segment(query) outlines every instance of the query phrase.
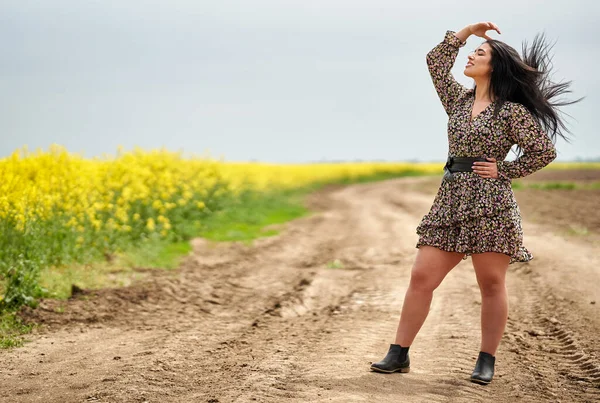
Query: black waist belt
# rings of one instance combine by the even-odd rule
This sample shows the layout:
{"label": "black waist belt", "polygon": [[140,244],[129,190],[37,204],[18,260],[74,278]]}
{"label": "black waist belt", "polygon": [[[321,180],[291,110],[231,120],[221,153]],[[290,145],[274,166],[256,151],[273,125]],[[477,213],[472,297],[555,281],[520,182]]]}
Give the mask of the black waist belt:
{"label": "black waist belt", "polygon": [[472,166],[474,162],[479,161],[486,162],[487,160],[482,157],[457,157],[449,156],[446,163],[444,167],[445,174],[444,177],[450,180],[454,179],[452,174],[456,172],[472,172]]}

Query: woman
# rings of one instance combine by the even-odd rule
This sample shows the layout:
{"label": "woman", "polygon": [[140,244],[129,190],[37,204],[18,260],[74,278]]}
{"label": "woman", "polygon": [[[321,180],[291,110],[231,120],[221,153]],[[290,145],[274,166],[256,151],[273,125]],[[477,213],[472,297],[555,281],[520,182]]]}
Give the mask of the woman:
{"label": "woman", "polygon": [[[548,80],[548,46],[544,44],[543,37],[536,37],[529,51],[524,47],[523,60],[513,48],[502,42],[492,39],[485,33],[489,30],[501,31],[492,22],[481,22],[467,26],[458,32],[448,31],[442,41],[427,54],[427,63],[436,90],[448,116],[449,157],[445,167],[445,174],[431,209],[418,226],[417,256],[412,269],[409,287],[406,293],[395,341],[384,359],[371,365],[373,372],[409,372],[410,363],[408,350],[427,316],[434,291],[451,269],[467,256],[471,256],[481,294],[481,347],[471,380],[483,384],[491,382],[494,373],[495,355],[506,325],[508,309],[505,275],[509,264],[516,261],[527,262],[533,257],[523,246],[520,213],[511,188],[511,179],[526,176],[546,166],[557,157],[554,143],[557,135],[566,139],[560,129],[566,129],[555,107],[578,102],[549,102],[556,96],[568,92],[569,83],[554,84]],[[469,57],[463,74],[474,79],[474,89],[463,88],[450,74],[459,50],[471,34],[486,39]],[[521,155],[514,161],[503,161],[515,143]]]}

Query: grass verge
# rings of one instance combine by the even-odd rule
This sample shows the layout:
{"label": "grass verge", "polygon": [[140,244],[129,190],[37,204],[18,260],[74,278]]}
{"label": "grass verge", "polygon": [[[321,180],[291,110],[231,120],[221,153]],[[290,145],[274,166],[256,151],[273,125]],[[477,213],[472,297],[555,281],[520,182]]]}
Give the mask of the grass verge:
{"label": "grass verge", "polygon": [[22,323],[21,319],[17,316],[15,312],[0,312],[0,349],[4,349],[22,346],[26,340],[24,339],[23,335],[30,333],[34,326],[35,325],[26,325]]}
{"label": "grass verge", "polygon": [[600,182],[582,183],[577,182],[561,181],[548,181],[532,182],[528,183],[521,181],[512,181],[512,188],[516,190],[525,189],[552,190],[571,190],[576,189],[591,190],[595,190],[600,189]]}
{"label": "grass verge", "polygon": [[[60,267],[53,267],[42,270],[40,274],[40,285],[48,291],[48,297],[65,300],[71,296],[72,285],[85,289],[96,289],[127,286],[147,276],[146,272],[137,269],[176,269],[181,261],[192,249],[188,241],[174,243],[157,237],[147,239],[134,247],[122,253],[110,256],[106,256],[106,260],[85,264],[73,264]],[[199,231],[198,236],[214,241],[240,241],[248,243],[259,237],[276,235],[278,231],[274,229],[264,229],[270,225],[283,223],[302,216],[309,211],[303,206],[304,192],[297,191],[275,192],[264,194],[245,194],[239,200],[232,202],[223,209],[207,217]]]}

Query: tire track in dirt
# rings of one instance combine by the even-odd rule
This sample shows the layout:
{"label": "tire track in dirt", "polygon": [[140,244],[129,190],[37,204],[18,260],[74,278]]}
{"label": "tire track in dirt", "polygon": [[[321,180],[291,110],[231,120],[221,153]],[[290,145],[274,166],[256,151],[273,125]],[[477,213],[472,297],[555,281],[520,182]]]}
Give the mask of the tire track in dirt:
{"label": "tire track in dirt", "polygon": [[600,367],[597,357],[597,323],[593,323],[593,317],[582,316],[580,312],[586,312],[573,300],[561,296],[559,284],[552,286],[552,277],[548,271],[556,264],[576,276],[577,270],[567,258],[557,262],[550,253],[538,257],[528,265],[522,265],[513,272],[513,285],[516,302],[507,327],[506,340],[511,345],[510,351],[517,354],[520,359],[514,363],[520,366],[534,387],[523,391],[518,395],[533,399],[543,396],[548,400],[600,402]]}
{"label": "tire track in dirt", "polygon": [[[83,402],[245,402],[314,401],[355,402],[368,400],[417,402],[538,401],[597,401],[598,395],[597,335],[599,330],[596,305],[588,303],[598,290],[588,283],[598,274],[591,268],[598,250],[594,245],[566,245],[578,258],[556,252],[565,241],[537,227],[529,245],[537,257],[532,263],[512,265],[509,273],[510,319],[498,355],[495,380],[487,387],[468,382],[479,348],[480,295],[470,260],[463,262],[450,273],[435,293],[430,314],[411,349],[411,374],[382,375],[369,371],[369,362],[381,359],[393,339],[416,250],[415,227],[434,197],[414,190],[424,179],[410,178],[377,183],[331,188],[311,196],[309,204],[318,210],[314,215],[289,223],[281,235],[256,241],[254,248],[232,243],[216,245],[195,239],[193,255],[175,273],[150,273],[148,281],[124,289],[85,293],[68,303],[64,314],[53,312],[55,302],[44,301],[45,310],[24,313],[51,325],[49,330],[21,349],[0,353],[5,364],[0,370],[0,396],[11,396],[11,402]],[[338,258],[343,267],[326,265]]]}

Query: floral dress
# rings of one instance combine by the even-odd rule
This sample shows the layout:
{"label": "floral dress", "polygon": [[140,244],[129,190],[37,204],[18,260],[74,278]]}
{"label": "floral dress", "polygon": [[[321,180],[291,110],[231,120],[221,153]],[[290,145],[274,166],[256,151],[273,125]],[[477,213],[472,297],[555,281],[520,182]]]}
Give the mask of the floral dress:
{"label": "floral dress", "polygon": [[[448,117],[448,131],[449,155],[456,157],[492,157],[497,159],[498,178],[482,178],[474,172],[454,172],[452,181],[445,176],[442,180],[431,209],[423,218],[417,228],[419,239],[416,247],[428,245],[447,251],[465,253],[465,257],[474,253],[497,252],[510,255],[510,264],[517,261],[525,262],[534,258],[522,244],[523,236],[520,211],[511,188],[511,179],[526,176],[544,167],[556,158],[556,150],[550,139],[527,109],[521,104],[507,101],[502,106],[498,114],[494,116],[495,103],[491,104],[475,117],[471,118],[476,91],[464,87],[455,80],[451,73],[451,69],[456,59],[460,47],[466,45],[451,31],[447,31],[443,40],[427,54],[427,63],[434,85]],[[523,153],[516,161],[503,161],[514,144],[519,145]]]}

